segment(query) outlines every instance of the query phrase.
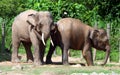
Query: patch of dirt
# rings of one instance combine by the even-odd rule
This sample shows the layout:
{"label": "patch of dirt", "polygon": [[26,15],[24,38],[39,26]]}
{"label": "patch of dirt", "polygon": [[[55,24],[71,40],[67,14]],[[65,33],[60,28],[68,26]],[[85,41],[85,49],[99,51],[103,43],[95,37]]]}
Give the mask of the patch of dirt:
{"label": "patch of dirt", "polygon": [[60,75],[58,73],[50,72],[44,72],[39,75]]}
{"label": "patch of dirt", "polygon": [[1,73],[0,75],[24,75],[26,74],[22,74],[13,72],[6,73],[8,72],[4,73]]}
{"label": "patch of dirt", "polygon": [[[52,57],[52,61],[55,62],[62,62],[62,56],[54,56],[56,57]],[[74,57],[70,57],[68,58],[69,62],[80,62],[81,59],[79,58],[74,58],[76,57],[72,58]]]}

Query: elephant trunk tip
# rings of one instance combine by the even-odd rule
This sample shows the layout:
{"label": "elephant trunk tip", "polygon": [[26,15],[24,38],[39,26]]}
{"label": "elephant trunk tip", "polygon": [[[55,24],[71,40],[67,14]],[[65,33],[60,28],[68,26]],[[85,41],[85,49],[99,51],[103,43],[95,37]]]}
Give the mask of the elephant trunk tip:
{"label": "elephant trunk tip", "polygon": [[53,47],[54,45],[54,44],[50,35],[50,41],[52,45]]}
{"label": "elephant trunk tip", "polygon": [[106,54],[105,59],[103,64],[100,65],[104,66],[106,64],[109,58],[110,54],[110,47],[106,47]]}

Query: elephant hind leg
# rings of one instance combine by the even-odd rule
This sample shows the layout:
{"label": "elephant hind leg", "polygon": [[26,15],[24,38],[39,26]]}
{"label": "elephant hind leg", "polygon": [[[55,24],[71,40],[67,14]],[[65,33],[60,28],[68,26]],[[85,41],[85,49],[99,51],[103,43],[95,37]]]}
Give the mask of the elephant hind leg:
{"label": "elephant hind leg", "polygon": [[30,43],[22,42],[24,47],[25,47],[26,52],[27,62],[33,62],[33,55],[31,49],[31,45],[33,45],[29,42]]}
{"label": "elephant hind leg", "polygon": [[69,46],[68,45],[64,45],[62,48],[62,59],[63,65],[69,65],[68,60],[68,52]]}

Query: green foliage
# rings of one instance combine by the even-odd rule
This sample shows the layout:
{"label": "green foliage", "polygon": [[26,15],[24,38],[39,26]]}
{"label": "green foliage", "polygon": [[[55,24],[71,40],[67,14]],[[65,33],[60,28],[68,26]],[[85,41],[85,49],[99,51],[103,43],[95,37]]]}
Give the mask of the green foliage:
{"label": "green foliage", "polygon": [[110,14],[111,18],[115,19],[117,19],[115,18],[119,16],[120,18],[120,12],[119,14],[120,10],[119,12],[120,6],[120,0],[106,0],[104,1],[105,0],[101,1],[103,2],[99,1],[99,6],[100,6],[99,10],[99,14],[103,17],[106,18],[104,17],[109,17]]}
{"label": "green foliage", "polygon": [[[98,28],[102,28],[106,29],[107,22],[111,24],[111,31],[110,35],[111,35],[110,39],[111,49],[111,60],[115,61],[119,59],[116,58],[116,59],[113,57],[118,57],[118,39],[120,36],[120,17],[120,0],[1,0],[0,3],[0,18],[4,18],[6,21],[5,20],[6,26],[6,47],[9,48],[11,41],[11,26],[15,16],[21,12],[28,9],[32,9],[40,11],[42,11],[46,10],[52,12],[52,13],[54,20],[54,21],[58,21],[60,19],[64,17],[68,17],[77,18],[84,22],[85,23],[89,25],[94,27],[94,26],[97,21],[98,25]],[[97,55],[97,59],[103,59],[104,57],[104,53],[98,51]],[[46,50],[46,54],[48,52],[50,43],[48,39]],[[72,51],[72,55],[74,56],[79,55],[78,51]],[[57,48],[57,54],[61,55],[61,51],[60,48]],[[0,25],[3,23],[2,19],[0,19]],[[64,14],[66,11],[67,15]],[[1,35],[0,36],[0,42],[1,40]],[[1,34],[1,29],[0,28],[0,32]],[[23,49],[22,47],[20,50]]]}
{"label": "green foliage", "polygon": [[22,0],[1,0],[0,3],[0,16],[3,18],[7,17],[11,17],[15,16],[20,12],[24,10],[24,8],[26,1]]}

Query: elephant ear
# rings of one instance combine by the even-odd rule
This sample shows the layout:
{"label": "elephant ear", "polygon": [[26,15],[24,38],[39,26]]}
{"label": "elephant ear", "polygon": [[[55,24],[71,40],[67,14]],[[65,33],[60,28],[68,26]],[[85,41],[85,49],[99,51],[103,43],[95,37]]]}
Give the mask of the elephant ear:
{"label": "elephant ear", "polygon": [[96,30],[92,30],[90,33],[90,37],[89,35],[90,39],[94,39],[94,38],[98,37],[99,33],[99,30],[95,29]]}
{"label": "elephant ear", "polygon": [[33,26],[36,26],[37,24],[36,25],[37,15],[35,14],[29,14],[27,20],[28,23]]}

